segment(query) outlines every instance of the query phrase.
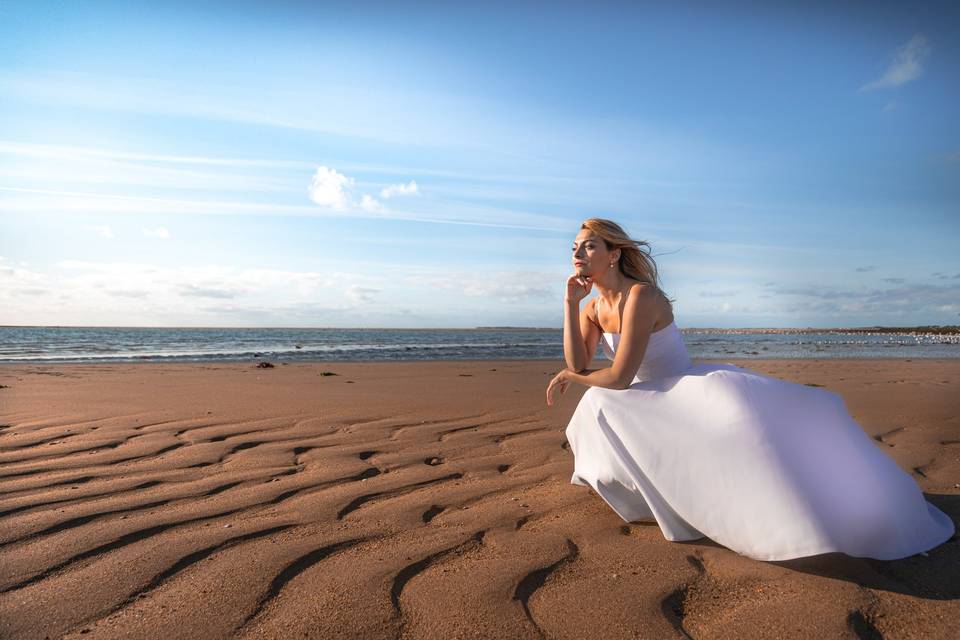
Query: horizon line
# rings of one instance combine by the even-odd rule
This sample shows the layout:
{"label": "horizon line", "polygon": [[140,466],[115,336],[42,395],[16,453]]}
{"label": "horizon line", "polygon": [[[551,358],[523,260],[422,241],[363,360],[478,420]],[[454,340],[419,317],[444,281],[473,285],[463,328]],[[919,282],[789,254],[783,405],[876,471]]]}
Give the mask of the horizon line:
{"label": "horizon line", "polygon": [[[191,326],[169,325],[8,325],[0,324],[0,328],[59,328],[120,329],[254,329],[315,330],[357,330],[364,331],[387,330],[395,331],[410,330],[419,331],[430,330],[461,331],[503,329],[543,330],[562,331],[564,327],[550,327],[507,325],[494,325],[467,327],[345,327],[323,326]],[[886,325],[834,326],[827,327],[799,326],[747,326],[739,327],[691,326],[679,328],[683,330],[749,330],[822,329],[826,330],[861,329],[923,329],[927,328],[948,329],[960,329],[960,325],[910,325],[904,326]]]}

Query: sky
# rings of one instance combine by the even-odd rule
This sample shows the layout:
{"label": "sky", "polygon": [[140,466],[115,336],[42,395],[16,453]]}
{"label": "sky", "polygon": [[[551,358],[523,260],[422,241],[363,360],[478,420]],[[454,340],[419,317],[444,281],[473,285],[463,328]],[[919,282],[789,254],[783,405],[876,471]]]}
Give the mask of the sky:
{"label": "sky", "polygon": [[649,241],[679,327],[820,327],[960,324],[960,7],[957,3],[563,2],[414,3],[410,2],[5,2],[0,3],[0,325],[244,327],[562,327],[573,240],[587,217],[614,219],[635,239]]}

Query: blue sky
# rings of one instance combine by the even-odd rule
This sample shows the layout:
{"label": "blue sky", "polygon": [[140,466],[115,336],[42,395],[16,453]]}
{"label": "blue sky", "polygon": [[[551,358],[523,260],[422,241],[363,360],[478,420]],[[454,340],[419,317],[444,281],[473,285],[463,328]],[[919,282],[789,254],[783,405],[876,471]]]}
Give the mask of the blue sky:
{"label": "blue sky", "polygon": [[33,1],[0,4],[0,325],[458,327],[501,325],[560,327],[572,241],[585,217],[609,217],[651,244],[680,327],[813,327],[960,323],[960,10],[955,3],[768,4],[624,3],[163,3],[48,3]]}

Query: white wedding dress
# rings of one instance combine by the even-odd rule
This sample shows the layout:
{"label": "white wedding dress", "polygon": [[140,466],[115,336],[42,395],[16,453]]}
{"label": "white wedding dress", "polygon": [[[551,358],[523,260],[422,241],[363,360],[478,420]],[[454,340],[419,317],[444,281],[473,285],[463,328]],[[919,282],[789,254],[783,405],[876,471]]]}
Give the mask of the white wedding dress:
{"label": "white wedding dress", "polygon": [[[707,537],[738,553],[759,560],[782,560],[830,552],[887,560],[913,555],[941,544],[955,533],[952,519],[926,500],[916,482],[882,451],[849,414],[842,396],[827,390],[789,382],[730,364],[693,364],[678,327],[673,323],[651,335],[643,361],[629,389],[587,388],[565,431],[575,459],[572,483],[591,486],[625,522],[654,518],[667,540],[682,541]],[[612,361],[621,334],[604,332],[602,339],[604,354]]]}

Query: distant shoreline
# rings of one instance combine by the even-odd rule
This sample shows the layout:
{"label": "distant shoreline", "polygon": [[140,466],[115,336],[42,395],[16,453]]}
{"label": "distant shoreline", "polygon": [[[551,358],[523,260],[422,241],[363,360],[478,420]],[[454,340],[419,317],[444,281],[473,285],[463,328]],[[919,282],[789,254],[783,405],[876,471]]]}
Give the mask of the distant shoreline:
{"label": "distant shoreline", "polygon": [[960,326],[922,326],[920,327],[863,327],[845,328],[841,327],[835,328],[737,328],[733,329],[715,328],[693,328],[681,329],[686,332],[737,333],[755,333],[759,334],[768,333],[884,333],[956,335],[960,334]]}
{"label": "distant shoreline", "polygon": [[[922,334],[945,334],[949,335],[960,334],[960,326],[935,326],[893,327],[852,327],[814,328],[808,327],[798,328],[755,327],[733,328],[699,327],[684,327],[680,330],[685,333],[693,333],[702,332],[736,334],[748,333],[765,334],[794,333],[897,333]],[[489,327],[475,327],[476,330],[543,331],[549,330],[562,331],[562,329],[545,327],[541,328],[517,327],[493,326]]]}

